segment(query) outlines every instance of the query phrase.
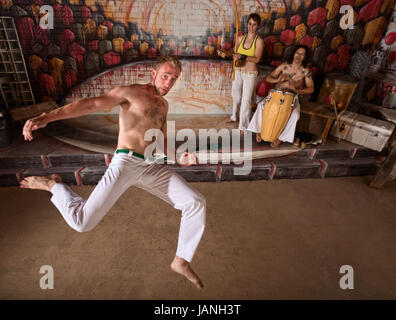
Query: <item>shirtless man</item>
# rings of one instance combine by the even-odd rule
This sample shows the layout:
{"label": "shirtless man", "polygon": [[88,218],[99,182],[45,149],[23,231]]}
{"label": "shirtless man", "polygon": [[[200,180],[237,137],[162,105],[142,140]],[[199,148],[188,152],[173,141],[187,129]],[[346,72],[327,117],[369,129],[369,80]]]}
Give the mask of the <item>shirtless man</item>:
{"label": "shirtless man", "polygon": [[[115,88],[101,96],[93,98],[84,98],[42,115],[28,120],[24,126],[23,133],[25,140],[33,140],[32,131],[45,127],[47,123],[58,120],[76,117],[111,108],[120,105],[119,122],[119,132],[117,149],[107,170],[88,199],[84,200],[63,183],[58,175],[53,175],[45,177],[33,176],[25,178],[20,183],[22,188],[46,190],[52,193],[51,200],[71,227],[80,232],[89,231],[95,227],[111,208],[120,196],[131,186],[136,186],[149,192],[169,203],[177,209],[182,211],[177,250],[171,265],[172,270],[184,276],[199,288],[203,289],[203,283],[191,268],[190,263],[203,233],[205,225],[206,209],[205,198],[186,183],[180,176],[157,163],[145,161],[145,148],[152,142],[144,140],[145,132],[150,129],[160,129],[166,138],[166,123],[168,108],[168,103],[163,97],[172,87],[181,73],[181,63],[175,57],[165,56],[158,59],[156,64],[152,71],[152,81],[145,85],[134,84]],[[185,152],[177,160],[179,164],[186,166],[196,164],[196,155]],[[175,159],[175,153],[173,149],[167,158]]]}
{"label": "shirtless man", "polygon": [[[297,46],[292,57],[292,61],[285,62],[278,66],[271,74],[266,77],[267,82],[276,84],[275,88],[300,94],[311,94],[314,90],[314,85],[311,72],[305,65],[308,53],[308,48],[302,45]],[[277,148],[283,141],[293,143],[296,125],[300,114],[300,106],[297,97],[294,100],[294,108],[286,125],[280,136],[276,140],[271,143],[271,147]],[[260,136],[261,129],[262,111],[265,103],[265,99],[258,107],[249,125],[248,130],[256,132],[256,140],[258,143],[262,141],[261,134]]]}

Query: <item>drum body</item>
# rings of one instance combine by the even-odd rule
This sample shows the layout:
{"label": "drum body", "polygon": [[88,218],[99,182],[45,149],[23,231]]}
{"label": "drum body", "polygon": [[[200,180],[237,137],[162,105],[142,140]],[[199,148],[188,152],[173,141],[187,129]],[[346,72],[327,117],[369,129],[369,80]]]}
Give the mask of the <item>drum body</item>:
{"label": "drum body", "polygon": [[288,121],[293,108],[293,105],[295,94],[293,93],[280,90],[275,90],[273,89],[269,91],[269,95],[267,96],[262,115],[261,136],[262,139],[269,142],[273,142],[278,138],[285,127]]}

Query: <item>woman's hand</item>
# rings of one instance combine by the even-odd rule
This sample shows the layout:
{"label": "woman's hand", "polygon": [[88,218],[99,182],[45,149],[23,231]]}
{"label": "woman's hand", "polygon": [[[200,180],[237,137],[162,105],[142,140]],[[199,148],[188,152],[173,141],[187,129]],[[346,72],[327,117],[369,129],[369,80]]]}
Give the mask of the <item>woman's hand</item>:
{"label": "woman's hand", "polygon": [[241,57],[242,56],[238,53],[233,53],[233,60],[235,61],[240,59]]}

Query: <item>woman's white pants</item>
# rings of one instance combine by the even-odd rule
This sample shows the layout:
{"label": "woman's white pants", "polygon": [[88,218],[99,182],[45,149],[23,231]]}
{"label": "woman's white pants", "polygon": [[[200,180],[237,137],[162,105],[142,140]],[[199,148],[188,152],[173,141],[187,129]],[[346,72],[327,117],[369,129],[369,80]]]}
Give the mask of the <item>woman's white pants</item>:
{"label": "woman's white pants", "polygon": [[256,71],[242,71],[236,68],[235,71],[235,78],[232,85],[233,112],[231,118],[232,121],[237,121],[237,115],[239,108],[239,130],[246,130],[249,124],[251,113],[251,105],[252,101],[253,93],[255,89],[258,72]]}

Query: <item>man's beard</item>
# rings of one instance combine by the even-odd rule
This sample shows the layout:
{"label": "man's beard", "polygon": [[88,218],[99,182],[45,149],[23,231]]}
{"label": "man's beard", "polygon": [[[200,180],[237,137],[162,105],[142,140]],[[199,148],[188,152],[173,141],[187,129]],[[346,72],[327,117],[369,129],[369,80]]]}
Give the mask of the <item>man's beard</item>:
{"label": "man's beard", "polygon": [[153,86],[155,90],[155,91],[157,94],[162,96],[159,90],[155,84],[153,84]]}
{"label": "man's beard", "polygon": [[157,74],[154,79],[152,84],[155,90],[158,95],[162,96],[166,95],[168,91],[163,94],[162,95],[159,89],[156,85],[155,82],[156,82]]}

